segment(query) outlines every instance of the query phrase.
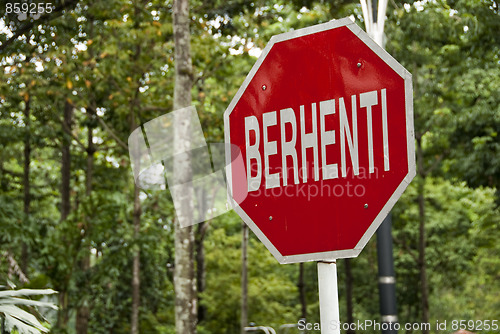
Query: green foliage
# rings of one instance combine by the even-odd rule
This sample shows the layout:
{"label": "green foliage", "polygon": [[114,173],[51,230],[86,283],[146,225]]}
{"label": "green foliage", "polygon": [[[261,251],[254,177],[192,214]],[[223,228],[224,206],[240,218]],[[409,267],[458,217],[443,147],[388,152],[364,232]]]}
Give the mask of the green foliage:
{"label": "green foliage", "polygon": [[[494,285],[477,285],[478,270],[484,271],[486,268],[479,269],[478,259],[487,262],[488,274],[483,272],[482,279],[490,281],[499,273],[500,266],[492,252],[493,238],[498,236],[497,229],[500,222],[493,189],[485,188],[471,189],[464,183],[451,182],[438,178],[427,178],[425,186],[427,247],[426,263],[429,275],[429,284],[431,288],[431,310],[432,318],[437,320],[450,319],[481,319],[482,313],[479,300],[474,294],[472,287],[480,288],[485,294],[496,294],[499,288]],[[417,322],[419,318],[414,305],[419,299],[419,289],[411,288],[420,285],[417,265],[418,232],[415,226],[418,221],[418,209],[415,199],[417,195],[416,185],[412,184],[396,207],[394,221],[395,259],[396,273],[398,280],[398,303],[401,310],[401,318],[408,322]],[[456,308],[454,299],[461,300]],[[453,305],[452,309],[444,305]],[[477,304],[470,303],[477,299]],[[493,303],[498,302],[495,297]]]}
{"label": "green foliage", "polygon": [[[211,230],[208,238],[205,243],[207,267],[207,291],[202,295],[204,304],[207,308],[211,318],[203,324],[203,329],[211,333],[233,333],[239,330],[241,295],[241,232],[237,227],[241,226],[241,221],[232,214],[214,220],[211,224]],[[248,255],[249,281],[248,290],[249,322],[253,322],[259,325],[271,326],[277,329],[281,324],[298,322],[299,306],[297,302],[298,294],[296,285],[297,273],[297,266],[280,266],[260,241],[254,237],[250,237]],[[231,229],[236,231],[231,233]]]}

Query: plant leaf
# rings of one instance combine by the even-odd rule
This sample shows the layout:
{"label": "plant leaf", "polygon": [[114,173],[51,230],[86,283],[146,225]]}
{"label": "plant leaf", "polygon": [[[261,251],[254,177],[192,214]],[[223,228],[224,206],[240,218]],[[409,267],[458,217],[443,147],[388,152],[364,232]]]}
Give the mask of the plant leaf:
{"label": "plant leaf", "polygon": [[[38,329],[39,330],[44,332],[48,332],[48,329],[43,326],[38,320],[35,316],[23,310],[16,306],[12,305],[0,305],[0,312],[4,314],[7,322],[12,320],[7,320],[10,318],[14,318],[25,324]],[[20,331],[22,329],[18,328]]]}
{"label": "plant leaf", "polygon": [[5,326],[8,332],[12,332],[12,331],[15,326],[18,330],[20,334],[40,334],[41,331],[45,332],[49,332],[48,331],[45,327],[43,330],[38,329],[23,322],[9,315],[5,315]]}
{"label": "plant leaf", "polygon": [[4,298],[0,298],[0,305],[5,304],[25,305],[32,306],[45,307],[49,307],[53,309],[57,309],[58,307],[54,303],[25,299],[18,298],[14,297],[6,297]]}
{"label": "plant leaf", "polygon": [[8,290],[0,291],[0,298],[7,297],[30,296],[31,295],[45,295],[57,293],[57,291],[50,289],[22,289],[20,290]]}

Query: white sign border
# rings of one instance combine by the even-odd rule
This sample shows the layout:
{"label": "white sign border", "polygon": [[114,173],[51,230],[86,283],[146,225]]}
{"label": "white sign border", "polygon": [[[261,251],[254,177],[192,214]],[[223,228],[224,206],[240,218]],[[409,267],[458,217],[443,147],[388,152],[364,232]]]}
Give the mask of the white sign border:
{"label": "white sign border", "polygon": [[[224,124],[225,142],[230,144],[230,129],[229,116],[252,80],[275,43],[341,27],[347,27],[404,80],[405,90],[405,102],[407,145],[408,165],[408,173],[371,224],[358,243],[353,249],[283,256],[247,214],[232,198],[228,198],[234,209],[259,239],[281,264],[314,261],[325,261],[358,256],[364,247],[393,207],[416,174],[415,159],[415,145],[413,115],[413,102],[412,75],[388,53],[373,40],[358,26],[349,18],[344,18],[273,36],[254,65],[224,113]],[[231,150],[226,150],[226,171],[228,190],[228,194],[232,194]]]}

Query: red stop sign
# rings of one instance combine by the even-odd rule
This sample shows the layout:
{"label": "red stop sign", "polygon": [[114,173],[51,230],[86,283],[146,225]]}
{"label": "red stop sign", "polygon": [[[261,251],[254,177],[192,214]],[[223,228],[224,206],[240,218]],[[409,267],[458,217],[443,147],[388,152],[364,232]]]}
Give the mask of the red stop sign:
{"label": "red stop sign", "polygon": [[415,174],[414,140],[411,74],[364,33],[354,22],[347,18],[274,36],[268,44],[224,114],[226,142],[240,147],[247,175],[232,173],[231,162],[238,150],[226,151],[227,180],[238,213],[258,237],[281,263],[323,260],[357,256],[401,195]]}

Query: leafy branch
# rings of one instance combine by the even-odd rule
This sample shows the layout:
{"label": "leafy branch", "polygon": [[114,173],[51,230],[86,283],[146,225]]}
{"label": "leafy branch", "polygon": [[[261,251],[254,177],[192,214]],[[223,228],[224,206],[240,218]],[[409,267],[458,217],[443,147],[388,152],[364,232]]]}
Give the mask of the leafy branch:
{"label": "leafy branch", "polygon": [[55,8],[51,13],[47,13],[41,16],[39,19],[28,22],[16,30],[10,38],[0,45],[0,52],[2,52],[19,37],[28,32],[36,25],[39,25],[43,23],[48,22],[62,15],[64,10],[69,9],[73,9],[77,4],[80,0],[71,0],[67,1],[63,1],[63,3]]}

